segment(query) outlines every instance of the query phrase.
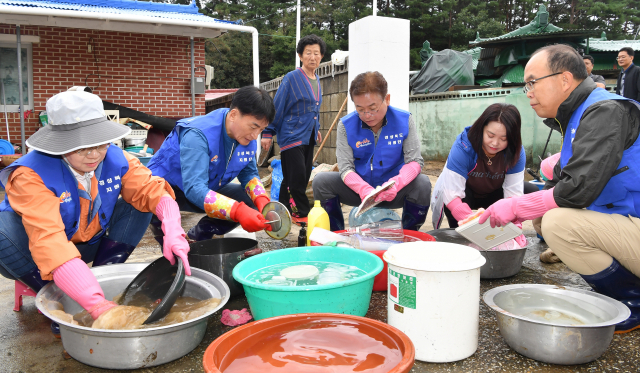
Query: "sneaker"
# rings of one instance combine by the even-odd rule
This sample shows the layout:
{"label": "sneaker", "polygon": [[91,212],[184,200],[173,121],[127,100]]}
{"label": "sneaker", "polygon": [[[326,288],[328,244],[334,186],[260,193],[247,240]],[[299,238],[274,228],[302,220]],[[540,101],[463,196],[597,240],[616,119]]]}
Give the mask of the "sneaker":
{"label": "sneaker", "polygon": [[540,261],[544,263],[550,264],[562,262],[560,258],[549,248],[544,252],[540,254]]}

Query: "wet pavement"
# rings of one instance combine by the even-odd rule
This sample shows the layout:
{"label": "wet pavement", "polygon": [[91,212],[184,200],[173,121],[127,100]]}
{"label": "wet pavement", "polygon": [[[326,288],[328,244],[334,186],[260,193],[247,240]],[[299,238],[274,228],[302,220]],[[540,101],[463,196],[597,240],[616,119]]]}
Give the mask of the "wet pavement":
{"label": "wet pavement", "polygon": [[[479,299],[480,311],[480,321],[478,349],[474,355],[462,361],[440,364],[417,362],[410,372],[640,372],[640,330],[624,335],[615,335],[609,348],[604,355],[592,363],[576,366],[561,366],[542,363],[525,357],[510,349],[501,336],[492,310]],[[54,338],[49,328],[50,322],[46,317],[38,313],[32,297],[25,297],[21,312],[13,312],[14,296],[14,282],[0,277],[0,372],[102,372],[107,370],[86,366],[65,354],[61,340]],[[548,247],[536,238],[531,223],[524,224],[525,233],[532,243],[527,251],[522,269],[516,276],[504,279],[481,281],[481,294],[492,288],[508,284],[529,283],[553,284],[583,288],[588,288],[587,283],[561,263],[549,265],[541,263],[537,256]],[[220,323],[220,311],[211,317],[202,343],[192,352],[177,360],[164,365],[137,370],[141,372],[202,372],[202,357],[207,346],[219,336],[232,329]],[[162,253],[148,230],[141,242],[127,262],[149,262],[159,257]],[[273,241],[263,232],[256,233],[261,248],[266,251],[297,246],[298,227],[294,226],[289,236],[283,241]],[[386,292],[374,292],[367,316],[382,321],[387,321]],[[249,308],[245,297],[241,296],[230,300],[224,308],[235,309]],[[201,214],[183,213],[183,226],[187,230],[199,220]],[[432,229],[429,216],[421,231],[428,231]],[[344,207],[345,217],[348,217],[349,207]]]}

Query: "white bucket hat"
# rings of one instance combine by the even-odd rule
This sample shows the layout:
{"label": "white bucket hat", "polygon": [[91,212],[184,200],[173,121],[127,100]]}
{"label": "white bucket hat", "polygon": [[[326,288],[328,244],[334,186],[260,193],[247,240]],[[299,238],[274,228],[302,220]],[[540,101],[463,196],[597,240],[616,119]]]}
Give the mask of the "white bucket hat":
{"label": "white bucket hat", "polygon": [[55,95],[46,102],[46,109],[48,120],[48,125],[40,129],[26,141],[26,145],[31,148],[52,155],[62,155],[79,149],[97,146],[115,141],[129,134],[132,130],[127,126],[108,120],[104,111],[102,101],[98,95],[82,91],[67,91]]}

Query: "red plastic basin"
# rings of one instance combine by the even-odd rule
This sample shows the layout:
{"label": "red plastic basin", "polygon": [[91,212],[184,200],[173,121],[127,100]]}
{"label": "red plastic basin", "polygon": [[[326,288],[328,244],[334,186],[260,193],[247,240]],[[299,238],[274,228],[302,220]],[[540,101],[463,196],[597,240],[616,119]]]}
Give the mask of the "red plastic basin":
{"label": "red plastic basin", "polygon": [[[374,279],[373,291],[387,291],[388,273],[388,267],[387,262],[383,260],[383,255],[385,252],[385,250],[370,251],[384,261],[383,262],[385,267],[383,269]],[[436,240],[434,237],[426,233],[417,231],[409,230],[404,230],[404,242],[427,241],[435,242]],[[311,241],[311,246],[322,246],[316,242]],[[338,230],[333,233],[342,233],[347,232],[344,230]]]}
{"label": "red plastic basin", "polygon": [[307,313],[274,317],[252,322],[234,329],[220,336],[209,345],[203,356],[203,368],[206,373],[237,372],[285,373],[320,372],[350,373],[359,371],[393,373],[408,373],[414,365],[415,348],[408,336],[396,328],[382,322],[368,318],[350,315],[323,313]]}

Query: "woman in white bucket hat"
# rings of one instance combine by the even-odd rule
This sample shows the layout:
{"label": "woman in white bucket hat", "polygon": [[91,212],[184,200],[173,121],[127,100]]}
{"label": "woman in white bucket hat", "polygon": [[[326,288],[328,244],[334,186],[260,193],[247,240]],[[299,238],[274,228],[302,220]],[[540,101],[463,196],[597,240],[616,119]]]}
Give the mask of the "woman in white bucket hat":
{"label": "woman in white bucket hat", "polygon": [[[19,281],[37,292],[50,280],[91,314],[94,319],[117,305],[105,299],[102,289],[85,263],[93,262],[93,266],[124,262],[142,238],[154,213],[161,219],[164,236],[163,254],[174,264],[176,255],[182,258],[187,274],[191,274],[186,257],[189,247],[180,223],[180,215],[173,191],[165,180],[155,176],[135,158],[111,143],[127,135],[130,131],[129,127],[107,120],[101,99],[96,95],[82,91],[66,91],[51,97],[47,102],[46,107],[49,123],[26,141],[27,146],[33,150],[0,172],[0,179],[6,190],[5,200],[0,204],[0,275]],[[52,330],[56,333],[57,325],[52,322]]]}

